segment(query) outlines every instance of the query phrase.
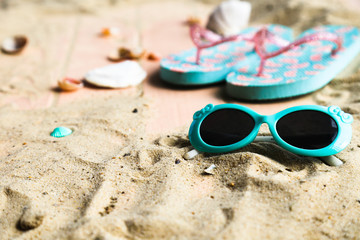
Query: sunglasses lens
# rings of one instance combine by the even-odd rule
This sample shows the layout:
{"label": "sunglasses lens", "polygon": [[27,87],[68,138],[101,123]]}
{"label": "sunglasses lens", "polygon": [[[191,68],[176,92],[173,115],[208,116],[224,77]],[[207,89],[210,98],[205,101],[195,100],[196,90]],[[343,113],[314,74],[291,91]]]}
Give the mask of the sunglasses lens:
{"label": "sunglasses lens", "polygon": [[325,147],[329,145],[333,142],[336,137],[338,133],[338,128],[337,124],[334,119],[327,114],[318,111],[312,110],[305,110],[293,112],[284,116],[277,122],[276,127],[278,134],[284,141],[293,146],[304,149],[320,149]]}
{"label": "sunglasses lens", "polygon": [[208,144],[214,146],[224,146],[233,144],[242,140],[249,135],[254,128],[255,122],[253,118],[248,114],[242,111],[234,109],[222,109],[212,113],[205,118],[201,124],[200,129],[200,135],[203,141]]}

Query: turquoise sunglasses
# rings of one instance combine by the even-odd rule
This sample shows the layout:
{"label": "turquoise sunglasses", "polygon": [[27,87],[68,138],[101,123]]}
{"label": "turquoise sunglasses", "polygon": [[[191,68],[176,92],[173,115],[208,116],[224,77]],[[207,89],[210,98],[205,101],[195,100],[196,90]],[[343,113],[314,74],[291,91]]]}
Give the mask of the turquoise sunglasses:
{"label": "turquoise sunglasses", "polygon": [[[330,156],[340,152],[350,143],[352,132],[351,124],[354,118],[349,114],[342,111],[339,107],[335,106],[326,107],[317,105],[307,105],[292,107],[284,110],[273,115],[261,115],[250,109],[244,106],[235,104],[227,104],[215,105],[210,104],[194,114],[192,123],[189,132],[189,138],[191,143],[196,150],[203,152],[218,153],[229,152],[243,147],[249,144],[255,140],[264,141],[269,141],[273,140],[279,145],[285,149],[296,154],[304,156],[323,157]],[[256,137],[262,123],[267,123],[273,138]]]}

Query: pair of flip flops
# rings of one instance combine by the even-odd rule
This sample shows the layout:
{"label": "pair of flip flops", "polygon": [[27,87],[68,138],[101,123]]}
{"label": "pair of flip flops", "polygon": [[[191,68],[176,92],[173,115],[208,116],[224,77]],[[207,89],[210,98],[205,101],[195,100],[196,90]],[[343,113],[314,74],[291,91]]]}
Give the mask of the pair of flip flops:
{"label": "pair of flip flops", "polygon": [[286,98],[297,96],[312,92],[324,86],[346,67],[360,51],[360,33],[356,27],[328,25],[313,28],[306,31],[293,41],[291,29],[280,25],[269,25],[261,27],[250,27],[235,36],[223,37],[195,25],[191,29],[191,36],[196,48],[169,56],[161,60],[160,74],[162,79],[170,83],[180,85],[204,85],[226,80],[226,88],[229,95],[235,98],[250,100],[266,100]]}

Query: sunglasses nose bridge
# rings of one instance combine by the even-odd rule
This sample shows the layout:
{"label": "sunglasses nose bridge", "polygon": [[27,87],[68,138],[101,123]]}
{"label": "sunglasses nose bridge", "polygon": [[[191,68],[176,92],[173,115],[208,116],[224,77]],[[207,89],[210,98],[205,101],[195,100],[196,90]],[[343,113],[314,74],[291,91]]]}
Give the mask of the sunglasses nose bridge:
{"label": "sunglasses nose bridge", "polygon": [[269,124],[270,120],[271,122],[271,118],[272,116],[270,115],[259,115],[258,117],[259,121],[261,124],[265,123]]}
{"label": "sunglasses nose bridge", "polygon": [[257,114],[254,116],[253,116],[255,120],[256,124],[255,125],[254,130],[260,128],[261,125],[265,123],[267,123],[267,117],[269,116]]}
{"label": "sunglasses nose bridge", "polygon": [[272,130],[275,118],[274,115],[259,115],[258,117],[258,121],[259,125],[265,124],[264,123],[268,125],[269,129]]}

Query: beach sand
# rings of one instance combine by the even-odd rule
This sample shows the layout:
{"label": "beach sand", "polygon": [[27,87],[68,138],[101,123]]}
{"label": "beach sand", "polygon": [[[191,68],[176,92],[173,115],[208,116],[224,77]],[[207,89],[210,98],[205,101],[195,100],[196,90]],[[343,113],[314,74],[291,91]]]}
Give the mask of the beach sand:
{"label": "beach sand", "polygon": [[[0,38],[16,33],[25,33],[31,38],[31,45],[19,56],[0,55],[0,211],[0,239],[105,239],[325,239],[360,239],[360,95],[360,72],[358,63],[318,92],[296,99],[267,103],[243,103],[262,113],[277,112],[287,107],[303,103],[312,103],[327,106],[335,104],[354,116],[353,137],[349,146],[336,156],[345,162],[341,167],[331,167],[312,157],[303,157],[290,153],[273,143],[254,143],[234,152],[223,154],[201,154],[190,160],[184,160],[183,155],[192,148],[187,135],[193,112],[208,103],[238,102],[223,96],[223,84],[200,89],[172,89],[158,80],[158,63],[141,62],[150,75],[141,86],[120,90],[97,89],[90,87],[71,93],[61,93],[54,89],[58,78],[67,75],[80,78],[88,70],[108,63],[104,56],[120,42],[139,44],[140,39],[133,28],[145,31],[143,45],[152,50],[157,50],[164,54],[174,50],[166,43],[161,46],[151,32],[153,24],[164,30],[175,29],[168,37],[177,36],[175,30],[185,33],[178,38],[185,38],[186,31],[180,20],[191,14],[205,18],[214,6],[216,1],[152,2],[112,2],[88,1],[84,3],[45,1],[45,6],[36,6],[37,2],[2,1],[4,9],[0,15]],[[279,1],[271,5],[259,0],[254,1],[252,23],[278,23],[290,26],[298,33],[309,27],[322,24],[350,24],[360,27],[360,19],[354,9],[359,7],[355,1],[348,1],[346,7],[341,1]],[[125,37],[118,41],[100,39],[96,34],[102,26],[113,23],[114,19],[122,24]],[[73,135],[58,139],[50,136],[50,132],[59,125],[73,129]],[[216,164],[215,175],[204,175],[203,170],[212,164]],[[179,41],[178,50],[191,46],[191,42]],[[141,26],[131,23],[142,16]],[[269,134],[268,128],[263,126],[259,133]],[[159,107],[168,98],[169,104]],[[139,5],[144,15],[138,15]],[[96,44],[104,48],[100,52]]]}

